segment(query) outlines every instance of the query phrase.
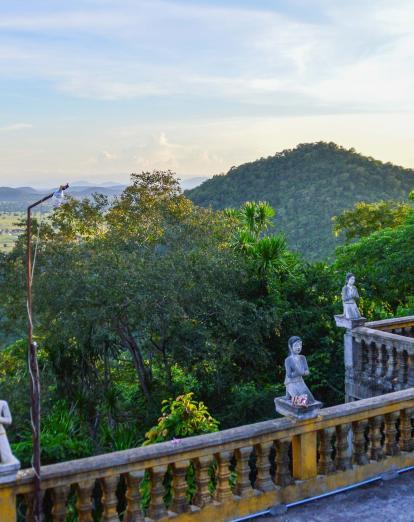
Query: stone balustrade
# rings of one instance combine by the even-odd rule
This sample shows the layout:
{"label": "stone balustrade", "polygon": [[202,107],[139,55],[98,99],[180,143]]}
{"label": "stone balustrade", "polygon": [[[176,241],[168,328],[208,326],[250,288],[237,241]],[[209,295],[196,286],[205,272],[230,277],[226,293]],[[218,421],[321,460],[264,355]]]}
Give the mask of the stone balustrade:
{"label": "stone balustrade", "polygon": [[353,352],[345,356],[346,376],[345,374],[347,401],[370,397],[408,388],[414,386],[414,316],[365,323],[351,330],[345,335],[345,351]]}
{"label": "stone balustrade", "polygon": [[410,337],[414,337],[414,316],[407,316],[403,317],[398,317],[376,321],[366,322],[364,326],[369,328],[388,332]]}
{"label": "stone balustrade", "polygon": [[[257,512],[281,503],[288,503],[354,483],[379,474],[392,467],[401,468],[414,465],[414,440],[413,435],[414,389],[407,389],[380,396],[322,409],[319,417],[305,421],[295,421],[288,418],[280,418],[210,434],[42,467],[42,488],[47,519],[56,522],[74,519],[75,513],[79,522],[104,521],[108,522],[166,521],[174,518],[175,522],[200,521],[226,521]],[[16,519],[32,521],[31,502],[34,488],[32,470],[22,470],[12,482],[0,484],[0,520],[12,522]],[[361,332],[361,343],[366,333]]]}

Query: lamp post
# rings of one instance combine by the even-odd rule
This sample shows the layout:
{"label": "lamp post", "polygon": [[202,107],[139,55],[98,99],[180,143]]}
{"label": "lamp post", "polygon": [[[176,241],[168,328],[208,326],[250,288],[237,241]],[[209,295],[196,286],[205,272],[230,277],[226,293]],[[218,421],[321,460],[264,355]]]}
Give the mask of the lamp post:
{"label": "lamp post", "polygon": [[34,478],[35,492],[33,502],[33,516],[35,522],[40,522],[41,518],[41,484],[40,469],[41,465],[40,446],[40,385],[39,370],[37,356],[37,343],[33,341],[32,300],[32,275],[31,245],[32,225],[31,210],[38,205],[54,197],[59,204],[63,198],[63,191],[67,189],[69,185],[61,185],[58,191],[51,193],[31,205],[27,209],[27,246],[26,257],[27,279],[27,302],[28,324],[28,360],[30,379],[31,417],[33,451],[32,456],[32,465],[34,472]]}

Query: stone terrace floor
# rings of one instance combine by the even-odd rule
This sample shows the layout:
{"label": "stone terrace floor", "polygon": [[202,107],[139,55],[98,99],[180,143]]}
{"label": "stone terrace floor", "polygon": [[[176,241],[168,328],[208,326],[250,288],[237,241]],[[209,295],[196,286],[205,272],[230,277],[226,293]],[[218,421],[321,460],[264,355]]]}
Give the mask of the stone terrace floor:
{"label": "stone terrace floor", "polygon": [[414,522],[414,471],[408,471],[391,480],[373,482],[373,483],[304,504],[300,506],[289,508],[285,514],[277,516],[263,516],[252,519],[258,522],[342,522],[352,521],[365,522],[371,521],[382,522]]}

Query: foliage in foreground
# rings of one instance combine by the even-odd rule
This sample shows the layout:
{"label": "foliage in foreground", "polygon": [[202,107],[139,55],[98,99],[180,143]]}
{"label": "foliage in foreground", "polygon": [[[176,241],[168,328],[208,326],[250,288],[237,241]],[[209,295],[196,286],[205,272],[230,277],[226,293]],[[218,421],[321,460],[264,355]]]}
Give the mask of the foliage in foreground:
{"label": "foliage in foreground", "polygon": [[[205,432],[239,425],[274,417],[273,397],[283,393],[284,365],[289,335],[301,335],[311,370],[308,385],[327,406],[343,401],[342,332],[335,328],[332,316],[341,310],[339,292],[354,251],[345,249],[334,266],[307,263],[289,251],[283,235],[271,231],[270,220],[275,211],[266,203],[247,203],[237,211],[218,212],[197,207],[182,194],[173,175],[167,171],[133,175],[131,184],[120,197],[112,202],[101,196],[85,201],[71,200],[53,213],[51,223],[43,223],[34,279],[35,331],[41,350],[44,461],[50,462],[136,446],[147,440],[154,442]],[[24,277],[24,237],[11,254],[1,257],[0,291],[3,325],[14,335],[23,335],[25,326]],[[19,411],[10,433],[23,460],[27,463],[30,447],[27,392],[21,403],[20,383],[27,382],[24,341],[3,354],[10,370],[0,376],[13,412]],[[175,401],[163,403],[166,397],[178,397]],[[210,417],[199,401],[209,407]],[[159,418],[162,406],[166,415]],[[362,278],[362,295],[366,295]]]}
{"label": "foliage in foreground", "polygon": [[177,438],[181,438],[213,432],[218,430],[219,422],[212,417],[204,404],[193,400],[194,393],[190,392],[173,399],[163,400],[163,405],[161,409],[162,415],[158,420],[157,424],[146,433],[144,445],[160,442]]}

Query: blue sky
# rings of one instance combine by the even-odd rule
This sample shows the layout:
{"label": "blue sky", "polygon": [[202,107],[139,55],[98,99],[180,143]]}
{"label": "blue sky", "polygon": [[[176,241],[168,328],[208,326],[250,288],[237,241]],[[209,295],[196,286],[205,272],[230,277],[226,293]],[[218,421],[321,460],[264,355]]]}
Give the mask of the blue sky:
{"label": "blue sky", "polygon": [[376,157],[414,168],[412,117],[414,108],[414,3],[409,0],[317,0],[149,1],[131,0],[13,1],[0,3],[0,185],[42,185],[82,179],[93,181],[127,181],[130,172],[170,168],[183,178],[225,172],[230,166],[269,155],[302,142],[330,140]]}

